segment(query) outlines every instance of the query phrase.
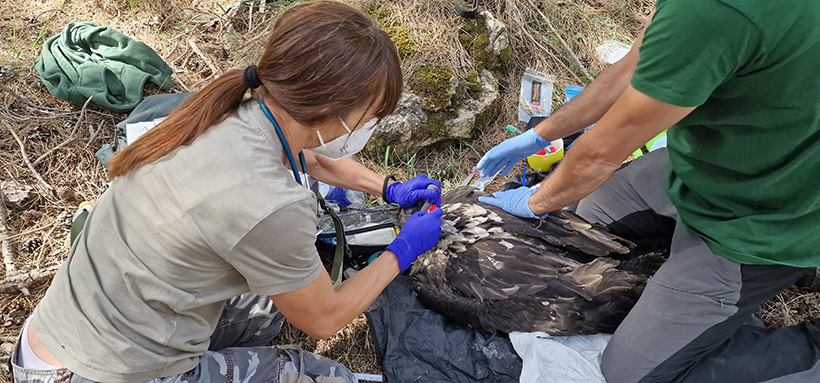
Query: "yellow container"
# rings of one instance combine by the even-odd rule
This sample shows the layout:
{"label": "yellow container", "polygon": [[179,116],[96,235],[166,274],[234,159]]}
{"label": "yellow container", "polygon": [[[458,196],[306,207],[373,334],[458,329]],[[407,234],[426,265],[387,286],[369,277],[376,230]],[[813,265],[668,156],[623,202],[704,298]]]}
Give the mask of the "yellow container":
{"label": "yellow container", "polygon": [[551,142],[549,146],[546,147],[537,153],[526,158],[530,167],[541,172],[549,172],[553,164],[563,158],[564,150],[562,139],[558,139]]}

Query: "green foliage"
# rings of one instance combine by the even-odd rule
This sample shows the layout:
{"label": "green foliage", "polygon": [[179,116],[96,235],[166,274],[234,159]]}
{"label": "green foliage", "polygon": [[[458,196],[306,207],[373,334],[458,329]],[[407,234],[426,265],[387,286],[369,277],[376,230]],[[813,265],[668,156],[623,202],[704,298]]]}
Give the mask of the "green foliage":
{"label": "green foliage", "polygon": [[413,38],[412,31],[407,27],[391,19],[391,12],[380,4],[372,3],[364,6],[362,10],[376,20],[379,24],[382,30],[386,32],[395,45],[399,56],[401,60],[405,60],[417,51],[418,47]]}
{"label": "green foliage", "polygon": [[424,98],[428,101],[427,108],[434,112],[442,110],[450,104],[452,95],[451,92],[451,79],[454,75],[452,71],[442,66],[436,65],[430,65],[428,66],[422,66],[416,69],[408,81],[408,85],[414,93]]}
{"label": "green foliage", "polygon": [[14,54],[14,60],[15,62],[20,60],[22,53],[21,49],[18,47],[17,42],[18,44],[17,27],[15,23],[12,27],[12,35],[10,41],[3,41],[11,50]]}

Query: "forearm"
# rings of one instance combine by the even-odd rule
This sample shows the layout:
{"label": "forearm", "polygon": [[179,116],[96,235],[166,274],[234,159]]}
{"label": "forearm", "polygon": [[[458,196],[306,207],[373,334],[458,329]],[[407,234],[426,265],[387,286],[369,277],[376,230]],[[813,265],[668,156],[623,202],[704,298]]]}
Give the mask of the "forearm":
{"label": "forearm", "polygon": [[308,163],[308,172],[310,176],[322,182],[335,186],[347,189],[360,191],[379,196],[381,195],[384,176],[378,174],[355,161],[349,158],[343,158],[335,161],[322,156],[312,154],[306,154],[306,159]]}
{"label": "forearm", "polygon": [[638,52],[643,36],[643,32],[641,32],[627,55],[606,69],[577,96],[570,102],[558,109],[548,118],[543,121],[533,129],[543,138],[550,141],[567,136],[598,122],[611,107],[624,91],[628,85],[636,68],[639,56]]}
{"label": "forearm", "polygon": [[381,292],[398,274],[400,270],[397,257],[390,251],[384,253],[372,263],[334,289],[328,273],[323,271],[316,280],[304,288],[293,292],[271,297],[274,303],[292,324],[313,338],[318,339],[330,338],[364,311],[378,296]]}
{"label": "forearm", "polygon": [[529,206],[534,215],[540,215],[560,209],[578,201],[599,187],[620,166],[630,153],[650,139],[676,123],[692,111],[693,107],[680,107],[664,103],[649,97],[628,86],[621,96],[595,127],[580,137],[555,171],[529,199]]}
{"label": "forearm", "polygon": [[622,163],[618,161],[586,155],[579,147],[586,138],[582,134],[573,150],[568,151],[566,157],[549,178],[543,182],[540,188],[530,197],[529,204],[531,210],[537,216],[558,210],[579,201],[603,184]]}
{"label": "forearm", "polygon": [[346,280],[335,289],[337,297],[336,304],[337,313],[334,333],[349,323],[365,310],[400,272],[399,264],[396,255],[389,251],[385,251],[370,264]]}

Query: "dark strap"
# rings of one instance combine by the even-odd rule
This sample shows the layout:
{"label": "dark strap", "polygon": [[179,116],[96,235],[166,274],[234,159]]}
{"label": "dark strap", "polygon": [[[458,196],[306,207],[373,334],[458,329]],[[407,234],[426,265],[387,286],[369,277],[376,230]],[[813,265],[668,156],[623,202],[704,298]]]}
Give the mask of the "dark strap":
{"label": "dark strap", "polygon": [[342,271],[344,256],[349,250],[345,235],[343,223],[335,211],[327,205],[325,201],[319,193],[316,193],[319,205],[326,213],[330,215],[334,225],[337,240],[334,258],[332,263],[330,276],[334,286],[338,286],[342,281]]}
{"label": "dark strap", "polygon": [[461,0],[454,0],[455,2],[456,12],[462,17],[468,19],[476,19],[478,12],[478,0],[473,0],[472,9],[467,11],[463,10],[459,2]]}
{"label": "dark strap", "polygon": [[387,188],[388,184],[391,179],[395,181],[396,179],[394,175],[389,175],[387,176],[386,176],[383,182],[382,193],[382,198],[385,203],[389,204],[392,202],[387,199]]}

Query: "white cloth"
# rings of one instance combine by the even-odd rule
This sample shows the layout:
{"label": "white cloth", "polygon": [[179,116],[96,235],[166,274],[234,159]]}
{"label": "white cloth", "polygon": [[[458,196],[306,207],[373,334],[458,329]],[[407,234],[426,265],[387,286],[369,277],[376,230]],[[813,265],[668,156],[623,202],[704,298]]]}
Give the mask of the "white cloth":
{"label": "white cloth", "polygon": [[34,352],[28,340],[28,332],[30,325],[31,318],[29,317],[25,322],[22,328],[19,343],[17,357],[15,364],[20,367],[41,370],[54,370],[59,367],[48,364],[37,356]]}
{"label": "white cloth", "polygon": [[523,365],[520,379],[521,383],[553,382],[570,383],[606,383],[600,368],[601,356],[611,337],[611,334],[580,335],[572,336],[551,336],[545,333],[537,332],[526,333],[518,332],[511,332],[510,339],[516,351],[523,361]]}

